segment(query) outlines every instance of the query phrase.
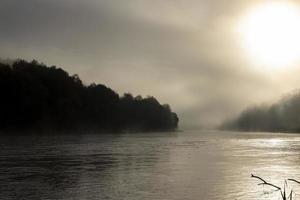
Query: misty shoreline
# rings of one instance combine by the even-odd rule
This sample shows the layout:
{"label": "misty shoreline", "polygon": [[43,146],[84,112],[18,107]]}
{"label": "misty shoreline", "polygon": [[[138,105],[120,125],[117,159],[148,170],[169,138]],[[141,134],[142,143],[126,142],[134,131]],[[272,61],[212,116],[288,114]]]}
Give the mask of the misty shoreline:
{"label": "misty shoreline", "polygon": [[230,119],[226,121],[218,127],[222,130],[239,131],[267,132],[295,133],[300,133],[300,91],[297,91],[286,96],[277,102],[271,105],[266,105],[254,106],[247,109],[241,112],[236,118]]}

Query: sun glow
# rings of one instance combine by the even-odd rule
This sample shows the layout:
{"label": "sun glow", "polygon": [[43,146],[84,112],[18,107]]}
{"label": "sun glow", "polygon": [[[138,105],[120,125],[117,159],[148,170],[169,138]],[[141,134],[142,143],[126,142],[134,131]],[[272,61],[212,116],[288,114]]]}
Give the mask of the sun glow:
{"label": "sun glow", "polygon": [[253,9],[249,12],[241,22],[239,27],[242,34],[243,45],[248,52],[255,63],[268,67],[271,69],[282,68],[292,66],[296,64],[300,57],[300,8],[295,4],[284,2],[274,2],[272,3],[267,3]]}

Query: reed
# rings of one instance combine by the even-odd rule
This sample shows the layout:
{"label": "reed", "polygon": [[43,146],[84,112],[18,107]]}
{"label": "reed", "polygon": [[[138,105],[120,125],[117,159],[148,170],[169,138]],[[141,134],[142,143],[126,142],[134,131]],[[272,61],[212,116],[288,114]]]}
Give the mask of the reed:
{"label": "reed", "polygon": [[251,177],[257,179],[261,181],[258,185],[267,185],[276,189],[276,191],[280,192],[280,193],[282,200],[293,200],[293,194],[295,194],[292,188],[289,188],[288,182],[293,182],[299,184],[300,184],[300,182],[294,179],[288,179],[284,180],[284,184],[283,188],[269,182],[268,182],[262,178],[258,176],[251,174]]}

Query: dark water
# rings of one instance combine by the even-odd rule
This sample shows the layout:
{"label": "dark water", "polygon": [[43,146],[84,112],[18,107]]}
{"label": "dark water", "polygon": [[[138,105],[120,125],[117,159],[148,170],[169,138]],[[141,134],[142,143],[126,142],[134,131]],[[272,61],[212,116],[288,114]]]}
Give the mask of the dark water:
{"label": "dark water", "polygon": [[[294,134],[242,133],[193,131],[181,133],[129,134],[115,136],[90,134],[81,135],[16,137],[0,136],[0,200],[22,199],[27,200],[49,199],[62,200],[139,200],[143,199],[164,200],[241,199],[245,200],[270,199],[279,199],[278,192],[273,192],[266,186],[257,186],[258,181],[250,178],[250,173],[255,173],[281,186],[285,178],[291,178],[300,179],[300,135]],[[297,185],[289,184],[297,192]],[[300,199],[296,194],[295,199]]]}

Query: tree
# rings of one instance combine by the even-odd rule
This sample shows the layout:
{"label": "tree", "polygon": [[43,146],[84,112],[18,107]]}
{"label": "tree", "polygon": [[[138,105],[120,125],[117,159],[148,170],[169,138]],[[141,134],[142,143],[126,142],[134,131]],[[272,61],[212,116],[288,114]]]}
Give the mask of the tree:
{"label": "tree", "polygon": [[98,84],[84,85],[78,75],[70,75],[62,69],[55,66],[48,67],[36,61],[29,62],[22,60],[13,62],[11,65],[0,63],[0,90],[1,94],[0,103],[0,129],[5,130],[18,129],[16,130],[33,129],[85,129],[92,129],[110,131],[120,131],[127,130],[144,131],[167,130],[175,130],[178,125],[178,118],[168,105],[162,105],[152,96],[144,98],[127,93],[120,97],[116,92],[102,84]]}

